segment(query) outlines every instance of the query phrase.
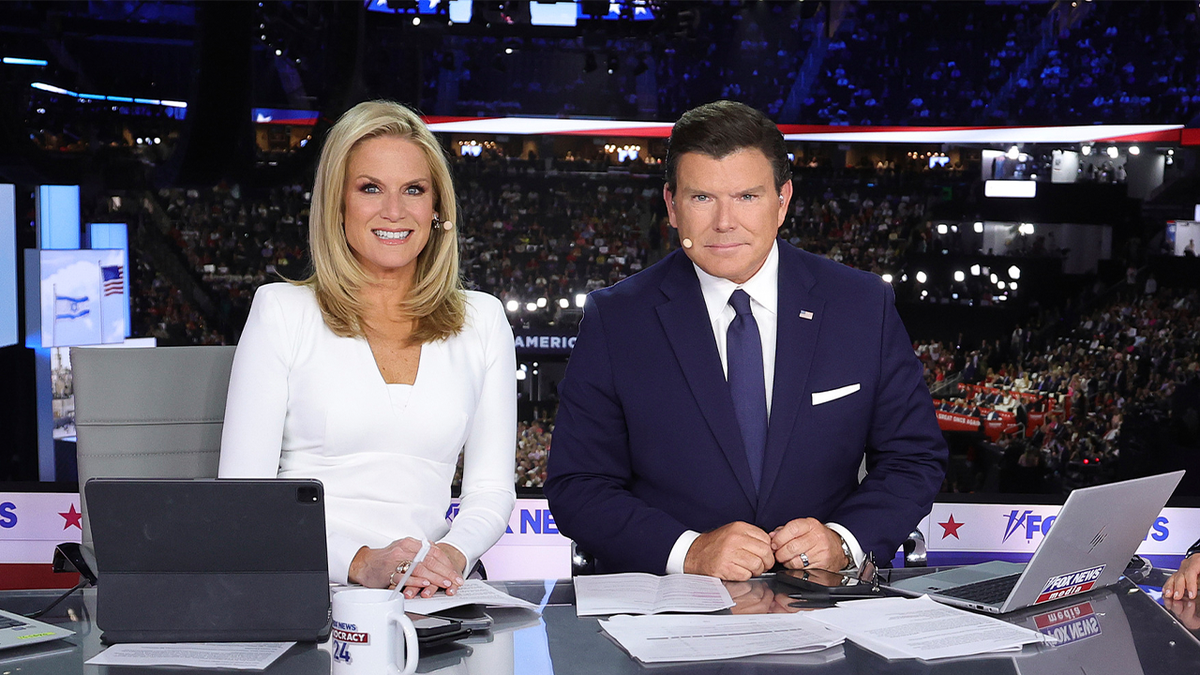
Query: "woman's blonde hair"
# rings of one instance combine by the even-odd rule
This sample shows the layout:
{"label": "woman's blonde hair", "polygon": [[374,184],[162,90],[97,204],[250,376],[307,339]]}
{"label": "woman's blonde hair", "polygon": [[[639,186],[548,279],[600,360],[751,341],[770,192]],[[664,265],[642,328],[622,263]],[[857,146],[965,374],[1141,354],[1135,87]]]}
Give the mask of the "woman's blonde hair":
{"label": "woman's blonde hair", "polygon": [[[364,101],[344,113],[326,136],[314,182],[309,220],[309,241],[312,263],[312,275],[299,283],[313,288],[326,324],[335,334],[345,337],[364,337],[363,306],[359,291],[372,281],[351,251],[344,232],[344,197],[349,156],[364,140],[384,136],[401,138],[415,143],[428,163],[432,179],[434,210],[444,222],[452,225],[457,223],[456,201],[448,160],[438,141],[416,114],[405,106],[391,101]],[[456,228],[447,230],[435,224],[431,229],[430,238],[417,258],[414,283],[401,309],[416,320],[409,344],[420,344],[447,338],[461,331],[465,320],[466,303],[459,271],[459,258]]]}

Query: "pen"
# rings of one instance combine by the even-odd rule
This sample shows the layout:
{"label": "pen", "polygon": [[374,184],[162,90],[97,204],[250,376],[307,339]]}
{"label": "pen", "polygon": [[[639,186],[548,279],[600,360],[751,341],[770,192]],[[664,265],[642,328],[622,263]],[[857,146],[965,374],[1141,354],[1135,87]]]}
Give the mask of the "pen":
{"label": "pen", "polygon": [[805,602],[825,602],[832,603],[845,600],[870,599],[884,597],[881,593],[865,591],[861,593],[850,593],[840,592],[819,597],[811,597],[804,594],[789,594],[789,598]]}
{"label": "pen", "polygon": [[411,576],[417,565],[423,561],[431,547],[430,541],[422,539],[421,547],[408,569],[397,583],[392,593],[389,597],[389,602],[395,599],[401,592],[404,586]]}

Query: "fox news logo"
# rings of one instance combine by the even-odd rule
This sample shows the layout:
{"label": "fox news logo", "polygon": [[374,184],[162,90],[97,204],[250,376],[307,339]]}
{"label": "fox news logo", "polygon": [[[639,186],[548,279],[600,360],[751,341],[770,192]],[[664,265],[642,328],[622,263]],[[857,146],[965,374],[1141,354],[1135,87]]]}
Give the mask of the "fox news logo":
{"label": "fox news logo", "polygon": [[[1027,541],[1033,539],[1035,533],[1047,534],[1058,516],[1051,516],[1043,517],[1035,514],[1030,509],[1022,510],[1014,509],[1005,517],[1007,521],[1002,541],[1005,544],[1012,536],[1021,533]],[[1148,538],[1158,542],[1166,540],[1169,535],[1169,520],[1163,516],[1158,516],[1155,521],[1150,531],[1144,539]]]}
{"label": "fox news logo", "polygon": [[370,644],[370,639],[369,632],[359,631],[357,624],[333,621],[331,633],[334,640],[352,644]]}
{"label": "fox news logo", "polygon": [[1105,569],[1106,565],[1100,565],[1068,574],[1051,577],[1046,583],[1034,604],[1046,602],[1066,597],[1091,590]]}
{"label": "fox news logo", "polygon": [[331,635],[333,642],[332,656],[334,662],[349,664],[353,663],[353,656],[350,649],[350,645],[370,645],[370,633],[358,630],[356,624],[333,621]]}
{"label": "fox news logo", "polygon": [[1098,619],[1090,602],[1085,602],[1078,605],[1048,613],[1034,616],[1035,624],[1040,632],[1053,638],[1058,645],[1068,644],[1100,635],[1102,631]]}

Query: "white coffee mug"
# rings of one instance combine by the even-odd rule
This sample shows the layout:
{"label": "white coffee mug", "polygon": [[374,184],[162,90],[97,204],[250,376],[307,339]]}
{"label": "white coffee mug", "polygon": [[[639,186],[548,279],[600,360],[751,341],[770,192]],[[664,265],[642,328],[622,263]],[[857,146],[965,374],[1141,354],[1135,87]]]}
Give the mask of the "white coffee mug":
{"label": "white coffee mug", "polygon": [[[402,594],[392,598],[392,590],[357,588],[334,592],[332,599],[332,619],[333,675],[410,675],[416,671],[418,660],[418,640],[414,625],[404,612],[404,598]],[[406,655],[403,661],[399,659],[402,652]]]}

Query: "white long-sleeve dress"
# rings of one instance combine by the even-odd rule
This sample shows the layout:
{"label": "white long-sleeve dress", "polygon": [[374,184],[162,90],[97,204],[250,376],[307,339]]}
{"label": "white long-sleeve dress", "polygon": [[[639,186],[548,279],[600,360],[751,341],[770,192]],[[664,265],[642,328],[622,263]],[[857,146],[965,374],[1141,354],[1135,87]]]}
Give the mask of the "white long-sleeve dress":
{"label": "white long-sleeve dress", "polygon": [[[234,359],[223,430],[219,477],[318,478],[324,485],[330,581],[346,583],[350,563],[361,546],[379,548],[406,536],[451,544],[467,557],[468,567],[504,534],[515,501],[514,462],[516,424],[515,359],[513,335],[500,301],[485,293],[467,292],[467,321],[458,336],[422,345],[416,381],[411,385],[386,384],[365,338],[342,338],[328,330],[311,288],[277,282],[258,289]],[[460,508],[451,525],[448,521],[451,484],[460,450],[465,450]]]}

